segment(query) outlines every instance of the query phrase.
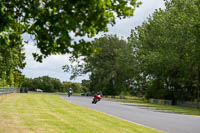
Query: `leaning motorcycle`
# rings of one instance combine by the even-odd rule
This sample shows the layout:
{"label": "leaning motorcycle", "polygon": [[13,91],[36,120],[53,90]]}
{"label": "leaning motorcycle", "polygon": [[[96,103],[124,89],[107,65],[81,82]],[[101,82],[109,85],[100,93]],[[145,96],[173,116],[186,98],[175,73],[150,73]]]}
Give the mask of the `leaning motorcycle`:
{"label": "leaning motorcycle", "polygon": [[95,104],[102,99],[102,96],[100,95],[95,95],[92,101],[92,104]]}

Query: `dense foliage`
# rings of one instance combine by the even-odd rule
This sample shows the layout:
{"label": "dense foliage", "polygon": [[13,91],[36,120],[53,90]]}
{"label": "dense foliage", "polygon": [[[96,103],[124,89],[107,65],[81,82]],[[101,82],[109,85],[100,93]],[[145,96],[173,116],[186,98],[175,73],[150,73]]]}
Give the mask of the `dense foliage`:
{"label": "dense foliage", "polygon": [[22,70],[25,66],[24,59],[25,61],[25,53],[24,55],[22,46],[12,47],[13,46],[4,45],[0,45],[0,87],[20,87],[23,81],[24,77],[21,72],[21,68]]}
{"label": "dense foliage", "polygon": [[79,68],[74,74],[90,72],[90,88],[96,91],[101,90],[107,94],[117,95],[123,92],[128,92],[134,95],[144,95],[148,98],[171,99],[175,105],[177,100],[195,100],[200,98],[200,0],[172,0],[170,1],[165,1],[166,9],[161,9],[157,10],[141,25],[132,30],[131,34],[127,42],[114,36],[107,36],[97,39],[93,43],[94,47],[100,48],[99,52],[88,57],[84,58],[84,63],[79,67],[84,67],[82,72]]}
{"label": "dense foliage", "polygon": [[24,78],[24,77],[21,73],[21,69],[23,69],[25,65],[24,61],[25,57],[23,50],[23,44],[28,42],[22,40],[22,35],[30,35],[34,40],[35,45],[40,49],[41,55],[34,53],[33,55],[37,61],[42,61],[42,58],[48,56],[52,54],[60,54],[71,53],[75,56],[80,54],[87,55],[93,52],[91,49],[91,43],[81,40],[77,41],[76,37],[80,38],[86,36],[90,38],[102,31],[104,32],[108,30],[107,24],[115,25],[115,18],[125,18],[133,15],[136,7],[140,5],[140,1],[138,4],[135,0],[125,1],[127,0],[104,0],[106,1],[98,0],[30,0],[1,0],[0,3],[0,87],[11,86],[20,87]]}
{"label": "dense foliage", "polygon": [[[134,71],[135,73],[134,66],[134,58],[132,46],[131,44],[122,39],[120,39],[116,36],[108,35],[106,35],[98,39],[96,39],[92,42],[93,46],[93,49],[97,49],[98,51],[90,56],[84,57],[80,62],[75,68],[74,73],[76,77],[79,74],[90,73],[90,83],[89,87],[91,92],[96,92],[101,90],[104,94],[117,95],[121,93],[125,93],[129,92],[128,88],[129,84],[129,80],[132,78]],[[85,83],[86,85],[86,82],[82,82]]]}
{"label": "dense foliage", "polygon": [[58,79],[47,76],[41,76],[43,77],[32,78],[34,79],[30,78],[26,78],[24,82],[23,83],[22,87],[28,88],[31,91],[35,91],[35,89],[40,89],[44,91],[45,92],[67,92],[69,88],[72,88],[73,92],[78,93],[83,92],[83,85],[82,87],[81,83],[71,82],[62,82]]}
{"label": "dense foliage", "polygon": [[92,52],[90,48],[90,43],[83,40],[78,41],[73,38],[86,36],[91,37],[102,31],[108,31],[107,24],[115,25],[115,18],[125,18],[133,15],[135,9],[141,2],[137,3],[136,0],[104,0],[106,1],[98,0],[0,0],[0,30],[1,36],[0,45],[7,45],[18,46],[22,44],[22,40],[21,35],[25,33],[29,34],[34,37],[34,41],[37,46],[41,51],[42,55],[34,54],[38,61],[41,61],[43,57],[53,54],[59,54],[72,53],[73,55],[77,55],[80,53],[86,55]]}
{"label": "dense foliage", "polygon": [[173,0],[166,3],[166,10],[158,10],[149,18],[147,22],[144,22],[142,26],[140,26],[133,30],[131,35],[128,40],[134,44],[135,44],[135,48],[138,62],[140,66],[141,72],[144,78],[143,82],[148,88],[146,95],[147,97],[172,99],[175,103],[178,100],[192,100],[199,97],[200,87],[200,21],[200,0]]}

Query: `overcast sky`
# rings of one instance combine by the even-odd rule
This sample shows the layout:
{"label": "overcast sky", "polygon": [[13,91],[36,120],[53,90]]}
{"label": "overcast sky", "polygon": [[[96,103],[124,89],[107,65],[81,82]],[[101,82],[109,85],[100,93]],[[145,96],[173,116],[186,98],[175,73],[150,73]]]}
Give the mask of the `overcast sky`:
{"label": "overcast sky", "polygon": [[[26,75],[25,76],[29,78],[33,78],[46,75],[60,79],[62,81],[70,81],[70,73],[66,73],[62,71],[62,66],[70,63],[68,59],[70,55],[53,55],[43,60],[43,63],[39,63],[35,61],[34,60],[32,56],[32,52],[36,52],[40,51],[33,45],[33,42],[30,42],[29,45],[25,45],[26,61],[27,63],[25,68],[22,73]],[[111,27],[109,27],[109,30],[108,34],[116,34],[119,36],[127,37],[130,35],[131,29],[132,29],[137,26],[142,24],[143,20],[144,22],[148,16],[152,14],[155,10],[155,9],[164,8],[164,4],[163,0],[141,0],[143,3],[140,7],[136,9],[135,14],[133,17],[126,19],[121,20],[117,19],[116,24],[115,26]],[[81,82],[82,79],[88,79],[88,75],[84,75],[86,76],[78,77],[74,80],[73,81],[77,82]],[[26,36],[25,38],[30,38]]]}

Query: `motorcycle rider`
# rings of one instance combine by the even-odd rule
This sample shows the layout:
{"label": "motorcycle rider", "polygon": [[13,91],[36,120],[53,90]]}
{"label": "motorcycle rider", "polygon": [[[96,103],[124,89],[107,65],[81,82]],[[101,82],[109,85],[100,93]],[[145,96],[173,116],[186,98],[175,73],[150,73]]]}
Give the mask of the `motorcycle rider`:
{"label": "motorcycle rider", "polygon": [[100,95],[102,97],[103,96],[101,91],[97,92],[94,96],[95,98],[95,96]]}
{"label": "motorcycle rider", "polygon": [[68,96],[69,98],[72,94],[72,88],[69,88],[68,91]]}
{"label": "motorcycle rider", "polygon": [[102,97],[103,96],[101,91],[100,91],[96,93],[94,97],[94,98],[99,95],[101,96],[101,98],[97,100],[100,101]]}

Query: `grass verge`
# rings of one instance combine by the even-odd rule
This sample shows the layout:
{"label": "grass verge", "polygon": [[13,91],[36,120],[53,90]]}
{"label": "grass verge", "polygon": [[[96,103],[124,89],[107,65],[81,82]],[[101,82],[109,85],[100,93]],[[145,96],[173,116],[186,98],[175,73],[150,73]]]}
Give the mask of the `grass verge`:
{"label": "grass verge", "polygon": [[160,131],[144,127],[116,118],[110,116],[100,112],[73,104],[64,100],[58,96],[54,95],[37,93],[27,94],[12,94],[0,97],[0,133],[61,133],[160,133]]}
{"label": "grass verge", "polygon": [[172,112],[181,114],[192,115],[200,116],[200,109],[188,107],[175,106],[167,105],[155,104],[147,103],[142,100],[142,98],[136,97],[127,97],[126,99],[112,98],[106,98],[104,99],[115,101],[129,103],[133,104],[137,106],[141,106],[146,107],[153,109],[166,111],[168,112]]}

